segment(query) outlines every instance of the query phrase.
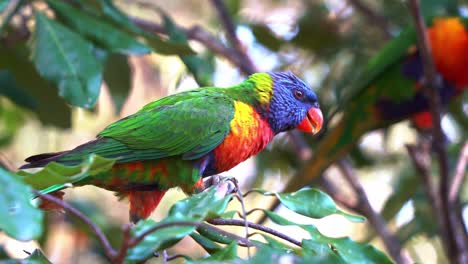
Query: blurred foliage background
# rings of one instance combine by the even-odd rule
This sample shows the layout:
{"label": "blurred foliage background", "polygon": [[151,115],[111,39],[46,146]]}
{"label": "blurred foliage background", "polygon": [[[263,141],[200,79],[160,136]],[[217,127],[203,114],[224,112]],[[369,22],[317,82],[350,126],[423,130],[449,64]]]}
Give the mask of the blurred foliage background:
{"label": "blurred foliage background", "polygon": [[[325,116],[329,116],[352,92],[352,84],[375,54],[388,42],[412,22],[405,1],[361,0],[224,0],[240,43],[233,42],[211,1],[174,0],[170,1],[137,1],[75,0],[65,1],[99,18],[94,21],[86,18],[76,19],[61,2],[2,0],[0,4],[1,17],[0,38],[0,166],[14,169],[22,165],[24,158],[34,154],[69,149],[92,138],[109,123],[133,113],[146,103],[179,91],[207,85],[226,87],[240,82],[252,71],[292,71],[303,79],[318,93]],[[418,135],[409,122],[405,121],[384,129],[367,133],[351,153],[351,161],[372,206],[387,223],[411,258],[419,263],[448,263],[436,232],[435,222],[418,175],[408,157],[404,144],[417,143]],[[64,214],[47,213],[45,232],[42,239],[36,242],[21,243],[0,234],[0,245],[13,257],[21,258],[26,256],[23,250],[32,251],[39,243],[50,260],[56,263],[89,263],[106,262],[96,242],[79,223]],[[310,155],[320,138],[304,137],[312,150],[297,145],[296,134],[283,134],[262,153],[224,174],[237,177],[243,191],[256,187],[274,191],[281,190]],[[121,240],[119,226],[128,221],[127,207],[109,192],[91,186],[67,190],[66,199],[99,224],[116,244]],[[348,222],[342,216],[334,215],[313,223],[325,234],[333,237],[350,236],[355,240],[370,242],[381,250],[385,250],[380,238],[368,223],[358,224]],[[455,165],[466,135],[466,94],[449,108],[442,124],[447,136],[451,167]],[[468,13],[468,2],[452,0],[422,0],[422,10],[425,16],[459,15]],[[49,27],[55,27],[64,47],[78,47],[73,56],[79,56],[78,74],[58,70],[66,66],[60,57],[59,47],[45,36]],[[356,201],[356,196],[335,167],[331,167],[324,176],[345,200]],[[151,218],[160,219],[174,202],[185,196],[180,190],[171,190]],[[170,250],[178,253],[201,257],[202,250],[189,239],[185,239]],[[246,199],[249,208],[265,208],[271,199],[253,195]],[[298,228],[282,227],[272,224],[277,229],[299,238],[307,235]],[[77,34],[64,33],[62,26],[47,17],[53,14],[60,23],[74,30]],[[467,198],[466,184],[462,189],[461,203],[466,205]],[[311,221],[298,215],[290,215],[299,221]],[[33,16],[39,10],[46,14],[41,17]],[[105,21],[92,31],[89,26]],[[464,207],[465,224],[468,217],[468,210]],[[79,35],[87,37],[87,41],[78,40]],[[314,185],[323,187],[323,182],[318,180]]]}

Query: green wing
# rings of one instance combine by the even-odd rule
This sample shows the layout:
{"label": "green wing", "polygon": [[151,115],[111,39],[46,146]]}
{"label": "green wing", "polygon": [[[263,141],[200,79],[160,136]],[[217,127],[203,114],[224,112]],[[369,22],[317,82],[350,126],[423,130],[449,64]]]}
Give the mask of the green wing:
{"label": "green wing", "polygon": [[160,159],[166,157],[181,155],[183,159],[192,160],[199,158],[207,154],[222,142],[230,130],[230,122],[233,118],[234,114],[233,100],[223,92],[221,88],[210,87],[180,93],[160,99],[147,105],[137,113],[120,120],[110,125],[101,132],[96,140],[80,146],[73,150],[55,159],[58,163],[73,164],[81,162],[83,158],[92,153],[105,157],[118,158],[118,163],[140,160]]}

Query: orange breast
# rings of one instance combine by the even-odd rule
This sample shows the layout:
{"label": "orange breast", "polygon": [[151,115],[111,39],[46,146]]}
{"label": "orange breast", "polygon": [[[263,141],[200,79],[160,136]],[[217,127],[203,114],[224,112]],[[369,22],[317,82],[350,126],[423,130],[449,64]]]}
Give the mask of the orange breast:
{"label": "orange breast", "polygon": [[235,101],[234,105],[235,109],[234,117],[230,124],[231,131],[220,145],[214,149],[216,171],[220,172],[228,170],[264,149],[274,136],[274,135],[267,121],[261,118],[261,117],[251,106],[239,101]]}
{"label": "orange breast", "polygon": [[459,18],[440,18],[434,20],[433,26],[428,30],[433,56],[437,69],[449,82],[454,83],[457,89],[461,89],[468,86],[468,32]]}

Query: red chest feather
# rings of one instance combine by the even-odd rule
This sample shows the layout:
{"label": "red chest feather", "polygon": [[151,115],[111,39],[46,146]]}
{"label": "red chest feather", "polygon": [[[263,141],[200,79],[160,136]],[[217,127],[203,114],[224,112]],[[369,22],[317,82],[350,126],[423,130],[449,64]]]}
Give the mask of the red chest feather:
{"label": "red chest feather", "polygon": [[274,136],[272,131],[269,126],[268,122],[262,119],[260,115],[250,106],[237,100],[235,103],[235,112],[234,117],[230,124],[231,131],[220,145],[214,149],[215,159],[216,163],[215,164],[217,171],[220,172],[228,170],[264,149]]}

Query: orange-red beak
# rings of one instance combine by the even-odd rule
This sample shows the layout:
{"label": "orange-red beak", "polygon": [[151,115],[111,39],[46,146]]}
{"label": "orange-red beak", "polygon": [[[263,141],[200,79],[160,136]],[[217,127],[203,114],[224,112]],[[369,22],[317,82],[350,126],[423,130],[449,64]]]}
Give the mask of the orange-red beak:
{"label": "orange-red beak", "polygon": [[323,122],[323,116],[321,110],[318,108],[313,107],[308,111],[306,116],[296,128],[302,131],[314,134],[318,133],[321,130]]}

